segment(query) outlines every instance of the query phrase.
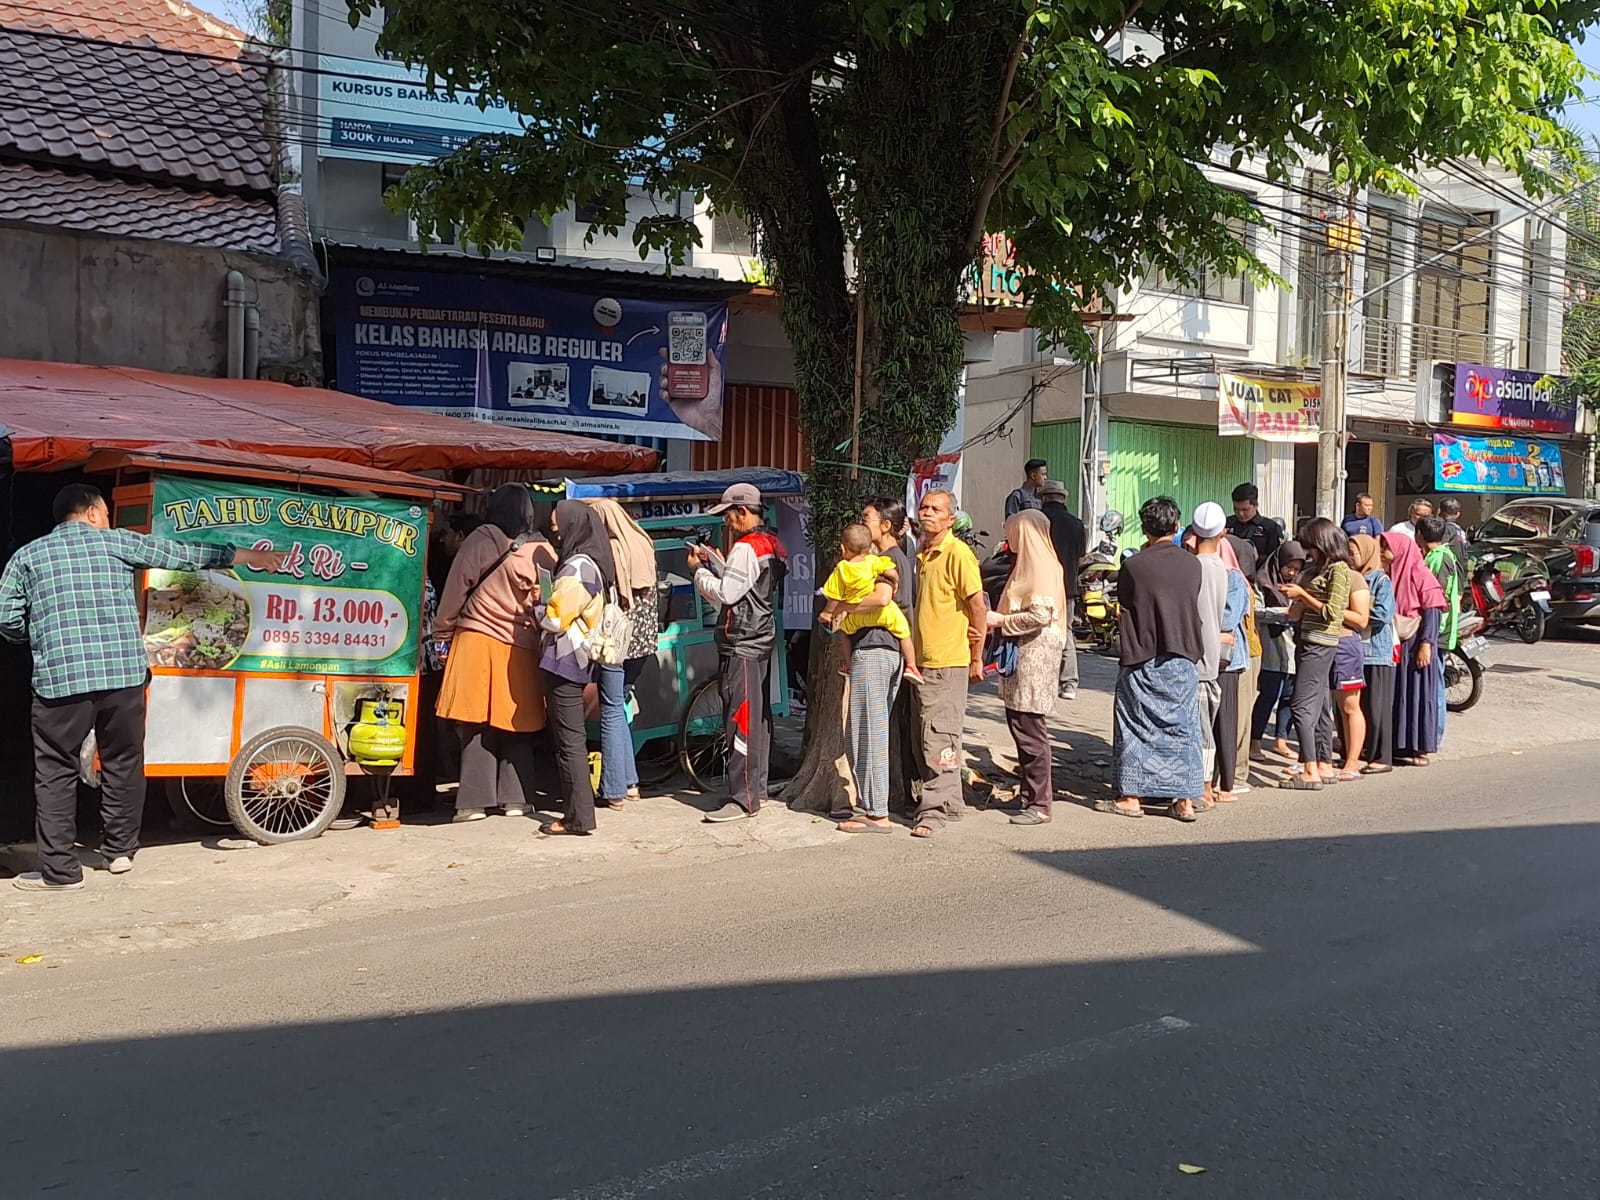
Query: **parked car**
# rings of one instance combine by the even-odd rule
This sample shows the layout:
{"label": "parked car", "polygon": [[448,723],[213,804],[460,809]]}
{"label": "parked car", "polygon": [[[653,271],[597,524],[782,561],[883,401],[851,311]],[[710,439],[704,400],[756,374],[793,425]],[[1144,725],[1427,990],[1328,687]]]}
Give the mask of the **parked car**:
{"label": "parked car", "polygon": [[1550,621],[1600,624],[1600,502],[1568,497],[1529,497],[1511,501],[1497,511],[1474,532],[1468,551],[1474,559],[1488,552],[1503,556],[1500,570],[1507,579],[1520,578],[1531,573],[1549,576]]}

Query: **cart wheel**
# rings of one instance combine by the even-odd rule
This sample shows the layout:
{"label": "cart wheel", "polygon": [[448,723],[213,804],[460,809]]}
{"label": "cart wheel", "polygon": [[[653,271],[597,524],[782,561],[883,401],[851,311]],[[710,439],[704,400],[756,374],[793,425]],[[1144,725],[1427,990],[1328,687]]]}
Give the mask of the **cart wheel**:
{"label": "cart wheel", "polygon": [[225,799],[224,780],[220,777],[170,777],[165,780],[165,793],[170,811],[180,826],[222,827],[227,828],[233,827]]}
{"label": "cart wheel", "polygon": [[642,788],[652,788],[664,784],[678,771],[680,764],[677,740],[672,737],[651,739],[635,751],[636,771]]}
{"label": "cart wheel", "polygon": [[228,815],[239,832],[262,844],[275,844],[318,837],[339,817],[346,787],[342,761],[334,747],[321,736],[297,727],[281,727],[261,732],[242,747],[232,764],[225,783],[225,798]]}
{"label": "cart wheel", "polygon": [[706,795],[726,790],[728,745],[722,711],[720,690],[717,679],[710,679],[700,684],[692,693],[679,724],[678,747],[681,766],[692,782]]}

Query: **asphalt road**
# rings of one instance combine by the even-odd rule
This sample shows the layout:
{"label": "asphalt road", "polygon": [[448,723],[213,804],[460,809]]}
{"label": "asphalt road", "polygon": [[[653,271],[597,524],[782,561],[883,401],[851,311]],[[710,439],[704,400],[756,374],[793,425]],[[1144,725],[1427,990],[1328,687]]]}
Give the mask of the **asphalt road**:
{"label": "asphalt road", "polygon": [[1128,823],[1117,848],[1081,849],[1082,812],[1035,831],[970,818],[934,844],[865,836],[844,855],[810,848],[428,913],[140,958],[0,968],[0,1195],[8,1197],[442,1197],[619,1200],[628,1197],[1266,1197],[1593,1197],[1600,1194],[1599,855],[1600,749],[1588,744],[1439,765],[1382,791],[1356,783],[1314,798],[1259,792],[1189,828],[1159,819]]}

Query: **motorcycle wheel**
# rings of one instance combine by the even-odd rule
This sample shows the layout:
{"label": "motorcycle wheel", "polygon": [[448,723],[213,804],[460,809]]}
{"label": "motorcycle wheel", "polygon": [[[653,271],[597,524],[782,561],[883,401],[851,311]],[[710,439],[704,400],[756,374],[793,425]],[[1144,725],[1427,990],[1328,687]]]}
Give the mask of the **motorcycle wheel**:
{"label": "motorcycle wheel", "polygon": [[1547,620],[1545,612],[1537,603],[1526,601],[1513,618],[1511,624],[1518,637],[1526,644],[1533,645],[1539,642],[1546,633]]}
{"label": "motorcycle wheel", "polygon": [[1445,652],[1443,663],[1447,708],[1449,712],[1458,713],[1469,710],[1481,699],[1483,688],[1483,666],[1463,653],[1458,649]]}

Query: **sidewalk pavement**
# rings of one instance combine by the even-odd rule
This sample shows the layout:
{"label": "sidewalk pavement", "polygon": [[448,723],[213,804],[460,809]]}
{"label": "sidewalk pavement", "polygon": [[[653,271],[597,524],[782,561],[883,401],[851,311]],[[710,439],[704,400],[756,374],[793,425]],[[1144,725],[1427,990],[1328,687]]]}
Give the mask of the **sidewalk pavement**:
{"label": "sidewalk pavement", "polygon": [[[756,820],[708,826],[699,819],[712,800],[686,792],[649,798],[618,811],[601,810],[599,834],[590,838],[540,838],[531,816],[450,825],[444,812],[392,831],[352,830],[301,843],[265,848],[233,837],[153,843],[140,853],[133,873],[113,878],[100,869],[98,854],[84,850],[88,884],[82,891],[40,896],[0,885],[0,971],[15,969],[14,959],[42,953],[44,968],[95,957],[169,952],[192,946],[243,940],[392,913],[422,911],[568,887],[599,879],[635,878],[641,902],[649,902],[651,872],[682,865],[711,872],[728,857],[818,847],[842,854],[861,839],[841,836],[827,819],[770,805]],[[1600,631],[1531,646],[1495,641],[1483,699],[1473,711],[1450,717],[1444,758],[1519,752],[1545,745],[1600,737]],[[1117,845],[1147,833],[1131,822],[1100,821],[1080,804],[1110,791],[1111,696],[1116,664],[1100,655],[1083,653],[1079,699],[1059,704],[1054,719],[1058,804],[1049,839],[1085,849]],[[992,685],[975,688],[967,719],[967,747],[975,770],[994,787],[993,800],[1007,800],[1014,789],[1014,750]],[[1005,817],[999,812],[977,812],[940,841],[1009,836]],[[31,846],[0,847],[0,877],[32,868]],[[1426,784],[1426,772],[1390,777],[1392,783]]]}

